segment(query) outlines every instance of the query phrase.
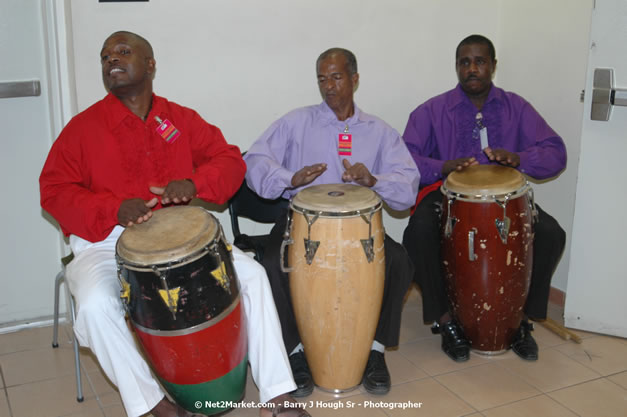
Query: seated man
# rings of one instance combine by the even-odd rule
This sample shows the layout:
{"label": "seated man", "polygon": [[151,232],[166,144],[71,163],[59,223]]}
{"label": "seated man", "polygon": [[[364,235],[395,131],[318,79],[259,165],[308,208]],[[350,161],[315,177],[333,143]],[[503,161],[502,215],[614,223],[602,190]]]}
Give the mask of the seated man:
{"label": "seated man", "polygon": [[[437,322],[442,338],[442,350],[455,361],[464,361],[469,359],[469,345],[457,323],[452,319],[445,288],[440,251],[439,204],[443,199],[438,186],[449,173],[476,164],[499,164],[515,168],[532,178],[543,179],[555,176],[566,167],[566,151],[564,143],[528,102],[515,94],[493,86],[492,77],[496,68],[495,50],[490,40],[480,35],[472,35],[461,41],[456,51],[456,70],[459,82],[456,88],[433,98],[418,107],[411,113],[404,135],[404,139],[422,174],[418,205],[404,233],[403,242],[416,268],[414,277],[422,292],[424,322]],[[535,230],[531,284],[524,309],[524,316],[512,345],[513,351],[525,360],[537,360],[538,348],[531,334],[532,326],[526,318],[545,319],[551,278],[563,251],[565,243],[565,233],[556,220],[537,206],[540,220],[533,225]]]}
{"label": "seated man", "polygon": [[[77,316],[74,331],[80,344],[92,350],[109,379],[118,387],[127,414],[132,417],[150,413],[156,417],[192,415],[167,399],[139,351],[125,321],[116,269],[115,244],[124,228],[150,221],[153,211],[172,203],[185,203],[196,197],[219,204],[226,202],[240,186],[246,168],[237,147],[227,144],[219,129],[207,123],[195,112],[153,94],[152,85],[155,68],[152,47],[144,38],[130,32],[116,32],[106,39],[101,51],[102,78],[110,94],[73,118],[53,145],[40,177],[41,206],[56,218],[69,241],[75,257],[67,269],[67,282],[77,302]],[[270,409],[260,409],[261,416],[309,416],[304,410],[283,407],[295,386],[282,340],[277,314],[263,268],[234,247],[234,262],[240,282],[247,323],[249,355],[253,376],[259,387],[261,402],[273,402],[278,406],[274,415]],[[163,135],[156,130],[166,123],[173,128]]]}
{"label": "seated man", "polygon": [[[251,147],[244,158],[248,167],[246,178],[248,185],[260,196],[270,199],[281,197],[291,198],[301,190],[312,185],[348,182],[372,188],[394,210],[404,210],[414,203],[419,180],[419,173],[399,134],[380,119],[362,112],[354,103],[353,97],[359,78],[355,56],[348,49],[332,48],[321,54],[316,63],[319,88],[324,100],[321,104],[297,109],[276,121]],[[374,341],[363,380],[364,386],[369,393],[384,394],[390,390],[390,378],[384,359],[384,346],[398,345],[402,302],[411,280],[413,268],[402,246],[386,236],[384,241],[386,268],[383,304]],[[285,343],[298,389],[293,395],[299,397],[309,395],[313,390],[313,383],[303,350],[292,307],[287,274],[281,272],[279,251],[286,222],[285,214],[274,226],[262,262],[268,274],[280,319]],[[341,155],[338,142],[340,133],[350,134],[352,148],[350,156]]]}

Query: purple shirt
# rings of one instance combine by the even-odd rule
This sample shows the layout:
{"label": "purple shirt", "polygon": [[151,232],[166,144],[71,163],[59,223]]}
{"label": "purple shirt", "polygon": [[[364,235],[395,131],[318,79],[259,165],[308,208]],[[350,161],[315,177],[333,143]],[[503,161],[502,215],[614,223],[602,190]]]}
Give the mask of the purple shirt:
{"label": "purple shirt", "polygon": [[[411,113],[403,136],[406,144],[421,172],[421,186],[429,185],[442,178],[441,170],[444,163],[448,160],[474,156],[480,164],[497,163],[490,162],[481,149],[481,142],[476,129],[476,118],[478,111],[465,94],[458,83],[456,88],[432,98],[418,107]],[[503,149],[517,153],[520,157],[520,164],[517,169],[533,178],[542,179],[557,175],[566,165],[566,149],[563,141],[530,104],[520,96],[492,85],[491,89],[481,111],[483,125],[487,128],[488,144],[493,149]]]}
{"label": "purple shirt", "polygon": [[[273,123],[250,148],[244,157],[247,164],[246,182],[261,197],[272,199],[280,197],[291,198],[303,188],[319,184],[342,183],[342,175],[345,170],[341,161],[346,158],[352,165],[362,162],[377,179],[377,183],[372,187],[392,209],[403,210],[413,205],[416,198],[420,176],[419,172],[399,133],[380,119],[362,112],[356,105],[354,115],[345,121],[340,121],[326,103],[295,109]],[[325,162],[328,169],[311,183],[299,188],[291,188],[291,179],[296,172],[306,166]],[[345,131],[346,125],[352,137],[352,155],[338,155],[339,134]]]}

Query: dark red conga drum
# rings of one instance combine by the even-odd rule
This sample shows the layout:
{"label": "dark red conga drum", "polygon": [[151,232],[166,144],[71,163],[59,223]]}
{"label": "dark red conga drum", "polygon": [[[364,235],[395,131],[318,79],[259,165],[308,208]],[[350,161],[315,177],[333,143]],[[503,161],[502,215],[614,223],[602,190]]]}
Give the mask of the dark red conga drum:
{"label": "dark red conga drum", "polygon": [[[247,371],[247,344],[244,313],[238,283],[232,261],[231,247],[225,242],[219,222],[207,211],[199,207],[182,206],[157,210],[148,222],[127,228],[120,237],[116,246],[119,279],[122,285],[122,297],[126,304],[131,321],[148,359],[164,387],[177,403],[191,412],[209,415],[224,411],[228,401],[238,402],[243,398]],[[197,401],[201,401],[202,407],[197,407]]]}
{"label": "dark red conga drum", "polygon": [[533,240],[533,215],[535,211],[532,191],[524,176],[515,169],[496,165],[478,165],[450,173],[440,189],[444,195],[442,217],[442,255],[446,286],[453,314],[469,340],[474,351],[487,355],[503,353],[508,348],[523,316],[523,309],[528,293],[532,268]]}

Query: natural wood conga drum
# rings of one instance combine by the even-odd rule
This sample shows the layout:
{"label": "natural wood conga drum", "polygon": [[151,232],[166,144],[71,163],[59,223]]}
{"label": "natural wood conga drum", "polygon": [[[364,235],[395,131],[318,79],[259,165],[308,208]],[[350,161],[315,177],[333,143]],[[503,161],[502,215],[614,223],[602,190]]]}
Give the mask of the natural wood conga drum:
{"label": "natural wood conga drum", "polygon": [[213,414],[230,409],[229,402],[239,402],[244,394],[247,369],[247,345],[245,319],[238,283],[232,261],[231,247],[225,240],[219,223],[210,213],[199,207],[182,206],[162,209],[155,212],[149,221],[127,228],[120,237],[115,248],[122,293],[132,324],[149,361],[164,387],[178,404],[194,413]]}
{"label": "natural wood conga drum", "polygon": [[512,168],[494,165],[478,165],[450,173],[440,189],[444,195],[442,218],[442,255],[447,291],[453,314],[460,324],[475,351],[484,354],[499,354],[508,349],[515,332],[520,324],[529,287],[532,268],[533,240],[533,214],[535,210],[532,191],[524,176]]}
{"label": "natural wood conga drum", "polygon": [[352,389],[360,384],[377,327],[383,296],[385,266],[384,249],[384,229],[382,223],[380,198],[369,188],[347,184],[330,184],[310,187],[299,192],[291,202],[285,244],[290,244],[288,254],[290,287],[295,316],[307,359],[316,385],[328,391],[340,392]]}

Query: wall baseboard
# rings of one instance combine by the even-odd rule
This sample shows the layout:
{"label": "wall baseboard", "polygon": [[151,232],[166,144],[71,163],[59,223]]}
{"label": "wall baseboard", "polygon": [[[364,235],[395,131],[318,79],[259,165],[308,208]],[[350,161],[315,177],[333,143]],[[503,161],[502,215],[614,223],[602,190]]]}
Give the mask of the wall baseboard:
{"label": "wall baseboard", "polygon": [[565,305],[565,292],[557,288],[553,287],[550,288],[549,299],[549,303],[554,304],[560,307],[564,307]]}

